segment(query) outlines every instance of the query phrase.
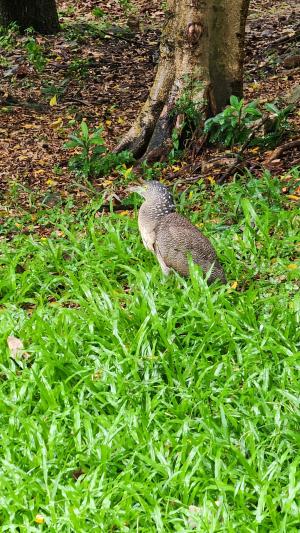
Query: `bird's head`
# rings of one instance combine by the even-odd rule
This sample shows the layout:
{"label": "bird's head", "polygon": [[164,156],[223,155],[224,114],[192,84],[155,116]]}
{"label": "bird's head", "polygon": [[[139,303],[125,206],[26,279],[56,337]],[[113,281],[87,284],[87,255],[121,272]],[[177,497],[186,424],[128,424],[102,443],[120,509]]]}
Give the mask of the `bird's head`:
{"label": "bird's head", "polygon": [[140,184],[136,186],[132,186],[128,187],[128,192],[136,192],[141,196],[148,202],[159,204],[169,205],[170,207],[174,207],[174,202],[171,194],[166,186],[157,181],[145,181]]}

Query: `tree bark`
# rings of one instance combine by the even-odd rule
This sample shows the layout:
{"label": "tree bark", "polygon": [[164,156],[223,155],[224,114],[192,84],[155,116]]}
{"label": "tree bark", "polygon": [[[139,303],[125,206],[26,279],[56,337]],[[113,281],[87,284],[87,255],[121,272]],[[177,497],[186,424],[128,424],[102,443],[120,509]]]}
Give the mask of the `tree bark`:
{"label": "tree bark", "polygon": [[12,22],[16,22],[22,32],[31,26],[34,30],[42,34],[53,34],[59,31],[59,23],[55,0],[0,0],[0,24],[6,27]]}
{"label": "tree bark", "polygon": [[174,127],[180,128],[185,118],[176,111],[176,103],[188,88],[188,93],[191,100],[198,107],[205,103],[207,116],[221,111],[227,104],[231,95],[242,97],[245,24],[250,0],[168,0],[165,26],[162,33],[160,49],[160,58],[155,79],[148,98],[135,122],[116,148],[116,152],[126,149],[132,151],[135,157],[149,160],[155,159],[155,155],[170,149],[172,131]]}

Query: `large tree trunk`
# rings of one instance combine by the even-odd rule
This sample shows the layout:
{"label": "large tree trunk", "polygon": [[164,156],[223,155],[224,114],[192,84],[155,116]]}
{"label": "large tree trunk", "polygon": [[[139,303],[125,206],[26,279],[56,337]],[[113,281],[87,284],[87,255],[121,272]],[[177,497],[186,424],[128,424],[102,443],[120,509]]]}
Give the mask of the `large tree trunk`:
{"label": "large tree trunk", "polygon": [[142,157],[149,160],[170,147],[171,134],[174,127],[180,128],[184,119],[177,111],[176,103],[187,89],[189,96],[194,103],[199,106],[205,102],[207,114],[214,114],[221,111],[228,102],[231,95],[242,96],[243,80],[243,60],[245,25],[250,0],[168,0],[165,26],[162,33],[160,49],[160,58],[155,79],[148,98],[134,124],[117,146],[116,151],[127,149],[132,151],[135,157]]}
{"label": "large tree trunk", "polygon": [[16,22],[18,25],[21,31],[31,27],[38,32],[44,34],[53,34],[59,31],[59,24],[55,0],[0,0],[0,24],[6,27],[6,26],[12,22]]}

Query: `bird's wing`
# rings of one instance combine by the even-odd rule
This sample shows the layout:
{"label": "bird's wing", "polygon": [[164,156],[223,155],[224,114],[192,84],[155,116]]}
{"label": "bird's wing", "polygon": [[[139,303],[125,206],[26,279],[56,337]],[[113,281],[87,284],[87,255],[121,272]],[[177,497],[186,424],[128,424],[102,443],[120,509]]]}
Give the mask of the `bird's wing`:
{"label": "bird's wing", "polygon": [[164,262],[167,266],[176,270],[183,275],[187,275],[189,270],[188,263],[188,258],[190,255],[194,262],[200,265],[206,273],[209,270],[212,264],[217,260],[215,251],[210,242],[204,235],[186,219],[177,213],[165,216],[158,228],[155,245],[161,256]]}
{"label": "bird's wing", "polygon": [[215,251],[208,238],[203,235],[195,226],[181,215],[174,213],[166,222],[165,226],[171,242],[178,251],[190,253],[193,255],[193,252],[204,254],[208,258],[214,258],[216,255]]}

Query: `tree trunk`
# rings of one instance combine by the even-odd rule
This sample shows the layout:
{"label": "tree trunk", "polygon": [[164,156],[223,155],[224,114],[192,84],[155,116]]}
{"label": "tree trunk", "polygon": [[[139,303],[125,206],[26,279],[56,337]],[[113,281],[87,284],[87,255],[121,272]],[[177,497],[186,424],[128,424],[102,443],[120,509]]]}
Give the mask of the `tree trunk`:
{"label": "tree trunk", "polygon": [[42,34],[53,34],[59,31],[59,24],[55,1],[56,0],[0,0],[0,24],[6,27],[8,25],[13,22],[16,22],[22,32],[31,26],[34,30]]}
{"label": "tree trunk", "polygon": [[155,159],[155,155],[168,151],[171,145],[171,135],[174,127],[180,128],[184,120],[177,104],[186,91],[194,105],[200,107],[205,103],[207,116],[221,111],[227,104],[231,95],[242,96],[243,82],[243,64],[245,25],[250,0],[168,0],[165,26],[162,33],[160,49],[160,58],[155,79],[148,98],[132,127],[116,147],[116,151],[131,150],[135,157],[149,160]]}

